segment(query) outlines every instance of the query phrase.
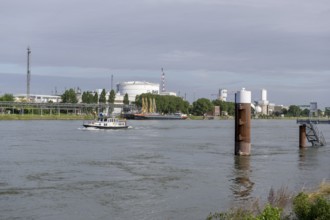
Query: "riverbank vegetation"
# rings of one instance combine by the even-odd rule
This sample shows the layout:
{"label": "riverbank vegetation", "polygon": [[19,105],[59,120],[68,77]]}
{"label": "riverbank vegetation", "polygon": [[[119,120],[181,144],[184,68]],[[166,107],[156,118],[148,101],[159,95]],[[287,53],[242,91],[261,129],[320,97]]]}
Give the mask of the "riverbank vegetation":
{"label": "riverbank vegetation", "polygon": [[189,102],[184,100],[180,97],[167,95],[159,95],[148,93],[144,93],[146,94],[137,95],[135,100],[135,104],[138,108],[142,108],[142,100],[144,100],[148,103],[144,105],[150,106],[153,99],[156,103],[156,110],[157,112],[167,114],[179,112],[186,114],[190,113],[189,112]]}
{"label": "riverbank vegetation", "polygon": [[10,102],[14,101],[14,96],[11,94],[6,94],[8,93],[5,94],[1,96],[0,97],[0,101],[3,101]]}
{"label": "riverbank vegetation", "polygon": [[268,201],[263,205],[257,199],[241,207],[235,208],[222,212],[211,213],[206,219],[209,220],[277,220],[326,220],[330,219],[330,182],[324,182],[316,189],[311,191],[303,190],[297,194],[289,193],[285,187],[275,192],[272,188],[270,191],[268,197]]}

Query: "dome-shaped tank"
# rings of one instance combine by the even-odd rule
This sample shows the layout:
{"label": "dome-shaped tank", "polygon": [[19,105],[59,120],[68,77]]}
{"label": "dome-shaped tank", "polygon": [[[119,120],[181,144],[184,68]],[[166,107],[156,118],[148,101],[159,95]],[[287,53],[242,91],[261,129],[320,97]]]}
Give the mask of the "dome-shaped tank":
{"label": "dome-shaped tank", "polygon": [[128,94],[130,100],[135,100],[136,95],[140,95],[144,93],[160,94],[159,93],[159,84],[151,83],[147,82],[135,81],[131,81],[129,82],[124,82],[117,84],[117,92],[119,92],[121,96],[122,95]]}
{"label": "dome-shaped tank", "polygon": [[262,109],[260,106],[256,106],[255,110],[256,112],[257,113],[261,113]]}

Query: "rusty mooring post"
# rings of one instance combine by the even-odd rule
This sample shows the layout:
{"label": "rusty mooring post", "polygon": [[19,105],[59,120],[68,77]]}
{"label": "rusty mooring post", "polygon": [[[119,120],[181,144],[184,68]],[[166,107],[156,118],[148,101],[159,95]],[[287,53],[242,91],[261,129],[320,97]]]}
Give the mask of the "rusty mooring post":
{"label": "rusty mooring post", "polygon": [[302,149],[300,148],[305,148],[306,146],[306,124],[303,124],[299,126],[299,148]]}
{"label": "rusty mooring post", "polygon": [[235,155],[250,155],[251,145],[251,131],[250,133],[251,125],[251,91],[248,91],[243,88],[242,90],[237,92],[235,95]]}

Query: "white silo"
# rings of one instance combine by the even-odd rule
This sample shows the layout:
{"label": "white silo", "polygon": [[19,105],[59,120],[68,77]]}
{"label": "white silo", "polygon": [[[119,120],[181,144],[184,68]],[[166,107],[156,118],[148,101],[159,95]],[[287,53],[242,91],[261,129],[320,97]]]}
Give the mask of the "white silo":
{"label": "white silo", "polygon": [[268,105],[269,103],[269,101],[267,99],[267,90],[266,89],[262,89],[261,92],[261,100],[257,103],[260,105]]}
{"label": "white silo", "polygon": [[227,89],[220,89],[219,92],[219,99],[223,101],[227,101],[228,92]]}
{"label": "white silo", "polygon": [[267,91],[266,89],[262,89],[261,92],[261,99],[258,103],[258,104],[261,108],[261,114],[268,115],[268,109],[269,101],[267,99]]}
{"label": "white silo", "polygon": [[261,100],[263,101],[267,101],[267,90],[266,89],[262,89],[261,92]]}

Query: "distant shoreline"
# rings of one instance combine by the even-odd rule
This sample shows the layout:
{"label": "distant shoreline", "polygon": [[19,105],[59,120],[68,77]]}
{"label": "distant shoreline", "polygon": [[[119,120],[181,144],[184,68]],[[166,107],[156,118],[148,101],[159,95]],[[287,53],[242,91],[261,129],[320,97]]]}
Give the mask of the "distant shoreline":
{"label": "distant shoreline", "polygon": [[[44,115],[35,115],[27,114],[23,115],[17,114],[0,114],[0,121],[3,120],[90,120],[94,119],[94,115],[79,115],[71,114],[51,115],[46,114]],[[219,117],[207,118],[203,118],[203,116],[192,116],[187,119],[188,120],[234,120],[234,117]],[[287,117],[283,118],[279,117],[274,117],[276,118],[254,118],[251,120],[297,120],[297,118],[295,117]],[[298,119],[302,119],[304,118],[300,118]]]}

